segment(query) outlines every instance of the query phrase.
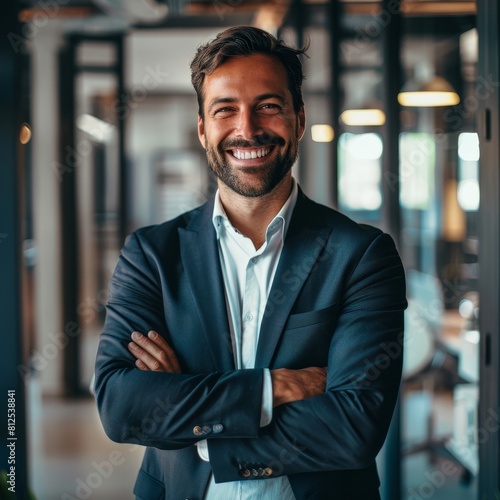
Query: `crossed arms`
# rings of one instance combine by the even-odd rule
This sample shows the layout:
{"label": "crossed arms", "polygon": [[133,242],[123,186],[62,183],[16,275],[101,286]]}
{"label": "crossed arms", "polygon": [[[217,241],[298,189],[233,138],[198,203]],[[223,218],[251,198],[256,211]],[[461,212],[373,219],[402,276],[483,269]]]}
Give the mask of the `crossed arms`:
{"label": "crossed arms", "polygon": [[[401,367],[403,312],[406,305],[403,268],[391,239],[386,235],[378,235],[365,245],[338,292],[341,304],[334,320],[326,325],[330,345],[327,354],[327,369],[312,366],[301,370],[280,369],[272,370],[274,406],[272,422],[260,428],[263,378],[263,369],[216,371],[196,371],[194,359],[203,364],[208,355],[197,341],[180,343],[166,325],[163,293],[155,266],[159,258],[133,236],[124,250],[112,282],[105,328],[101,338],[96,365],[96,397],[102,422],[109,437],[117,442],[128,442],[170,450],[187,447],[207,437],[211,466],[217,482],[240,480],[236,465],[242,458],[254,463],[272,463],[277,475],[328,470],[365,468],[373,462],[385,438],[399,386]],[[193,428],[206,425],[214,427],[223,423],[223,432],[201,436],[193,435]],[[137,356],[129,345],[132,331],[157,332],[162,335],[135,339]],[[331,278],[319,267],[310,274],[319,283]],[[390,346],[400,347],[395,355],[388,354]],[[340,262],[327,263],[338,273]],[[285,451],[293,459],[281,460]],[[320,334],[321,325],[312,325]],[[179,336],[192,334],[179,331]]]}
{"label": "crossed arms", "polygon": [[[326,386],[326,368],[309,367],[299,370],[290,370],[286,368],[271,370],[273,393],[273,408],[288,403],[305,399],[323,394]],[[130,351],[137,359],[135,363],[140,370],[149,370],[161,372],[181,374],[181,369],[174,351],[156,331],[150,331],[146,337],[139,332],[132,332],[132,341],[127,345]]]}

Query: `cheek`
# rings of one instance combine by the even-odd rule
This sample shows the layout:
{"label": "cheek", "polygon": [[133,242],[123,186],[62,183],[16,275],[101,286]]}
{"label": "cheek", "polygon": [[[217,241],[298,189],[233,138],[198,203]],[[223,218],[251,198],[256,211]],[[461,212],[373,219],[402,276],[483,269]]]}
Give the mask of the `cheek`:
{"label": "cheek", "polygon": [[214,147],[217,147],[222,141],[229,133],[230,127],[224,126],[218,124],[205,129],[205,138],[208,143]]}
{"label": "cheek", "polygon": [[297,134],[296,124],[295,119],[278,115],[269,120],[269,128],[275,133],[279,135],[286,140],[288,140],[291,138],[295,138]]}

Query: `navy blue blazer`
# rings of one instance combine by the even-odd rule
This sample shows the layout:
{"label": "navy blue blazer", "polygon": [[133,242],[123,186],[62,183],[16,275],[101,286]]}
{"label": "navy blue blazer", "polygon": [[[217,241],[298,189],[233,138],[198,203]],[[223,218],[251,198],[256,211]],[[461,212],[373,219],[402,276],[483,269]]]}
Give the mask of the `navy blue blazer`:
{"label": "navy blue blazer", "polygon": [[[95,393],[99,412],[106,433],[115,442],[136,443],[147,447],[134,491],[139,500],[202,499],[212,471],[217,482],[262,480],[287,474],[297,500],[308,499],[369,500],[379,498],[375,458],[384,441],[397,396],[402,367],[403,313],[406,306],[404,270],[391,237],[375,228],[358,224],[338,212],[313,202],[300,191],[262,322],[254,369],[235,370],[215,231],[212,223],[213,201],[164,224],[141,229],[129,236],[111,280],[106,320],[97,353]],[[326,394],[275,408],[270,426],[259,427],[264,367],[301,369],[311,366],[328,367]],[[138,370],[127,348],[132,330],[146,332],[153,329],[160,333],[176,352],[183,374],[173,374]],[[207,438],[211,463],[199,460],[195,442]]]}

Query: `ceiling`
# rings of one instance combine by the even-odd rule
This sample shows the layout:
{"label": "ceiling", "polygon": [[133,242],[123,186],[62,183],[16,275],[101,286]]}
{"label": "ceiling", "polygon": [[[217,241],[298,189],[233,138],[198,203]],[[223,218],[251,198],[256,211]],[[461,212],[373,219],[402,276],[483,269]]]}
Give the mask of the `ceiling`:
{"label": "ceiling", "polygon": [[[38,0],[21,0],[21,20],[27,22],[45,17],[61,19],[68,24],[70,30],[81,31],[113,31],[122,30],[132,27],[145,29],[150,28],[185,28],[220,27],[241,24],[253,24],[272,31],[284,23],[295,25],[298,18],[302,23],[305,19],[308,26],[326,24],[325,7],[329,0],[144,0],[65,0],[63,6],[61,1],[42,3]],[[406,23],[404,31],[416,35],[420,26],[427,20],[433,20],[426,29],[431,29],[437,33],[463,33],[475,25],[476,1],[466,0],[401,0],[401,12]],[[344,15],[343,36],[350,36],[351,27],[361,22],[372,20],[382,11],[382,0],[339,0],[339,5]],[[389,9],[393,3],[389,2]],[[298,11],[301,15],[295,16]]]}

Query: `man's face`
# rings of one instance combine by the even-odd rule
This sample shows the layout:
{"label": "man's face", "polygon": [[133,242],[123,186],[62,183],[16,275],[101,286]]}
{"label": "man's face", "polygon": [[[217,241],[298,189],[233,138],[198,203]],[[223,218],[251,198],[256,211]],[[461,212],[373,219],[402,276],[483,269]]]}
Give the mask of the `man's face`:
{"label": "man's face", "polygon": [[287,86],[287,77],[285,69],[280,61],[272,57],[261,54],[256,55],[233,57],[217,68],[212,74],[205,77],[203,89],[204,93],[204,118],[198,117],[198,130],[199,138],[206,151],[209,165],[220,181],[236,193],[248,197],[258,197],[269,193],[288,175],[297,155],[298,143],[304,132],[305,120],[304,109],[300,110],[298,114],[294,112],[291,94]]}

